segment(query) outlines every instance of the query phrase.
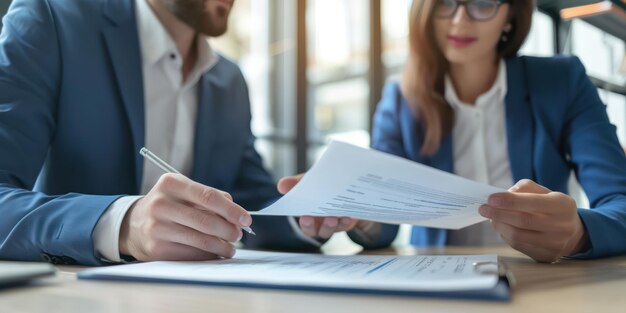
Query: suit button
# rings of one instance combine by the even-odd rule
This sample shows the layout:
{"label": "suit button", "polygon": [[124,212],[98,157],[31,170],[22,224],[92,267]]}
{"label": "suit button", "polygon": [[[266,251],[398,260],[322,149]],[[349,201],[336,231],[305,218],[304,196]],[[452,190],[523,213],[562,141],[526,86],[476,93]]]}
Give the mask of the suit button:
{"label": "suit button", "polygon": [[51,260],[51,263],[56,265],[61,264],[62,264],[62,263],[61,259],[57,256],[50,256]]}
{"label": "suit button", "polygon": [[67,265],[76,265],[77,263],[73,258],[65,256],[61,256],[62,264]]}
{"label": "suit button", "polygon": [[44,261],[48,263],[52,263],[52,260],[49,254],[45,253],[41,253],[40,256],[42,259]]}

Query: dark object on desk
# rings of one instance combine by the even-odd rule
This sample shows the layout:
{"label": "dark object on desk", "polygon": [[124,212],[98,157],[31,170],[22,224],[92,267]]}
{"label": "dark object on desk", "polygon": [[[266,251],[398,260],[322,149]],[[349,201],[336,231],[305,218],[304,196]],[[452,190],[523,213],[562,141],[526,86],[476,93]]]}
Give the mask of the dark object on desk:
{"label": "dark object on desk", "polygon": [[55,268],[51,264],[45,263],[36,263],[14,262],[4,262],[0,261],[0,291],[6,288],[25,284],[37,278],[53,275],[55,272]]}

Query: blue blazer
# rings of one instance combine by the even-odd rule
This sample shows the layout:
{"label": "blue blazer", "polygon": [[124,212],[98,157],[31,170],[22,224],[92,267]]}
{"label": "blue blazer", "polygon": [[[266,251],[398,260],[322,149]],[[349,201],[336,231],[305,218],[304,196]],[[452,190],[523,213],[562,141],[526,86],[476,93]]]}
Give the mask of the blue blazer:
{"label": "blue blazer", "polygon": [[[92,233],[97,222],[109,205],[121,196],[139,193],[144,161],[137,152],[144,144],[144,106],[142,65],[133,1],[125,0],[55,1],[43,0],[15,0],[4,20],[4,28],[0,38],[0,217],[0,258],[19,260],[51,260],[56,263],[102,264],[94,252]],[[258,210],[279,197],[275,185],[254,148],[254,138],[250,129],[250,107],[246,84],[238,66],[221,57],[219,63],[201,78],[200,84],[197,128],[195,132],[193,180],[231,193],[237,203],[249,210]],[[260,234],[244,239],[249,246],[262,248],[295,249],[314,248],[294,238],[293,231],[285,218],[254,217],[254,228]]]}
{"label": "blue blazer", "polygon": [[[605,108],[598,95],[597,90],[589,80],[580,61],[574,57],[535,58],[531,57],[518,57],[507,60],[508,92],[505,99],[506,107],[506,124],[509,158],[514,180],[531,179],[552,190],[567,193],[568,179],[572,170],[589,198],[591,209],[579,209],[578,213],[589,233],[592,249],[579,257],[601,257],[626,253],[626,168],[626,158],[616,136],[616,128],[609,122]],[[420,155],[424,131],[422,125],[401,94],[398,82],[392,82],[387,85],[374,117],[373,148],[449,172],[454,172],[452,135],[443,138],[439,151],[430,158]],[[448,237],[445,230],[420,227],[413,227],[411,242],[419,246],[444,246]],[[398,227],[386,226],[386,232],[396,232]]]}

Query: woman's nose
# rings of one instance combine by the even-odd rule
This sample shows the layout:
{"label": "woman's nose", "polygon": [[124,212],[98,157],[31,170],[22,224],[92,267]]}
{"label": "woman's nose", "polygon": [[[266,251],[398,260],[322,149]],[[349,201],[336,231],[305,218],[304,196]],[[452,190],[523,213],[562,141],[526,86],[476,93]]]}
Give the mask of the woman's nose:
{"label": "woman's nose", "polygon": [[455,24],[461,24],[461,23],[469,21],[470,19],[465,6],[461,4],[457,9],[452,19],[452,23]]}

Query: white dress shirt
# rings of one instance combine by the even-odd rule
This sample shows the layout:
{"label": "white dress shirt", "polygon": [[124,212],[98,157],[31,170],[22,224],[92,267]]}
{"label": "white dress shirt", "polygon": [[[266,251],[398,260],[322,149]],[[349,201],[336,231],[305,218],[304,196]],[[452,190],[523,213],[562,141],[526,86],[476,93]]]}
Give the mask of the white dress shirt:
{"label": "white dress shirt", "polygon": [[[200,77],[217,63],[219,56],[214,53],[205,37],[201,36],[197,37],[198,58],[194,67],[184,82],[181,71],[183,60],[174,41],[159,20],[146,0],[135,0],[138,31],[141,52],[144,87],[145,115],[145,146],[183,174],[189,176],[193,166],[193,151],[198,101],[198,84]],[[94,230],[94,247],[97,255],[106,260],[114,262],[121,262],[118,245],[120,228],[126,212],[141,196],[127,196],[119,199],[110,206],[98,222]],[[149,162],[144,162],[144,167],[140,194],[146,195],[164,172]]]}
{"label": "white dress shirt", "polygon": [[[451,79],[446,76],[445,85],[445,98],[454,111],[455,115],[455,123],[452,131],[454,166],[455,174],[472,180],[507,189],[514,184],[510,165],[506,135],[505,98],[507,91],[507,74],[505,61],[501,61],[495,83],[489,90],[478,98],[475,104],[463,103],[458,97]],[[487,220],[486,221],[463,229],[450,231],[448,237],[448,245],[487,245],[503,243],[503,241]]]}

